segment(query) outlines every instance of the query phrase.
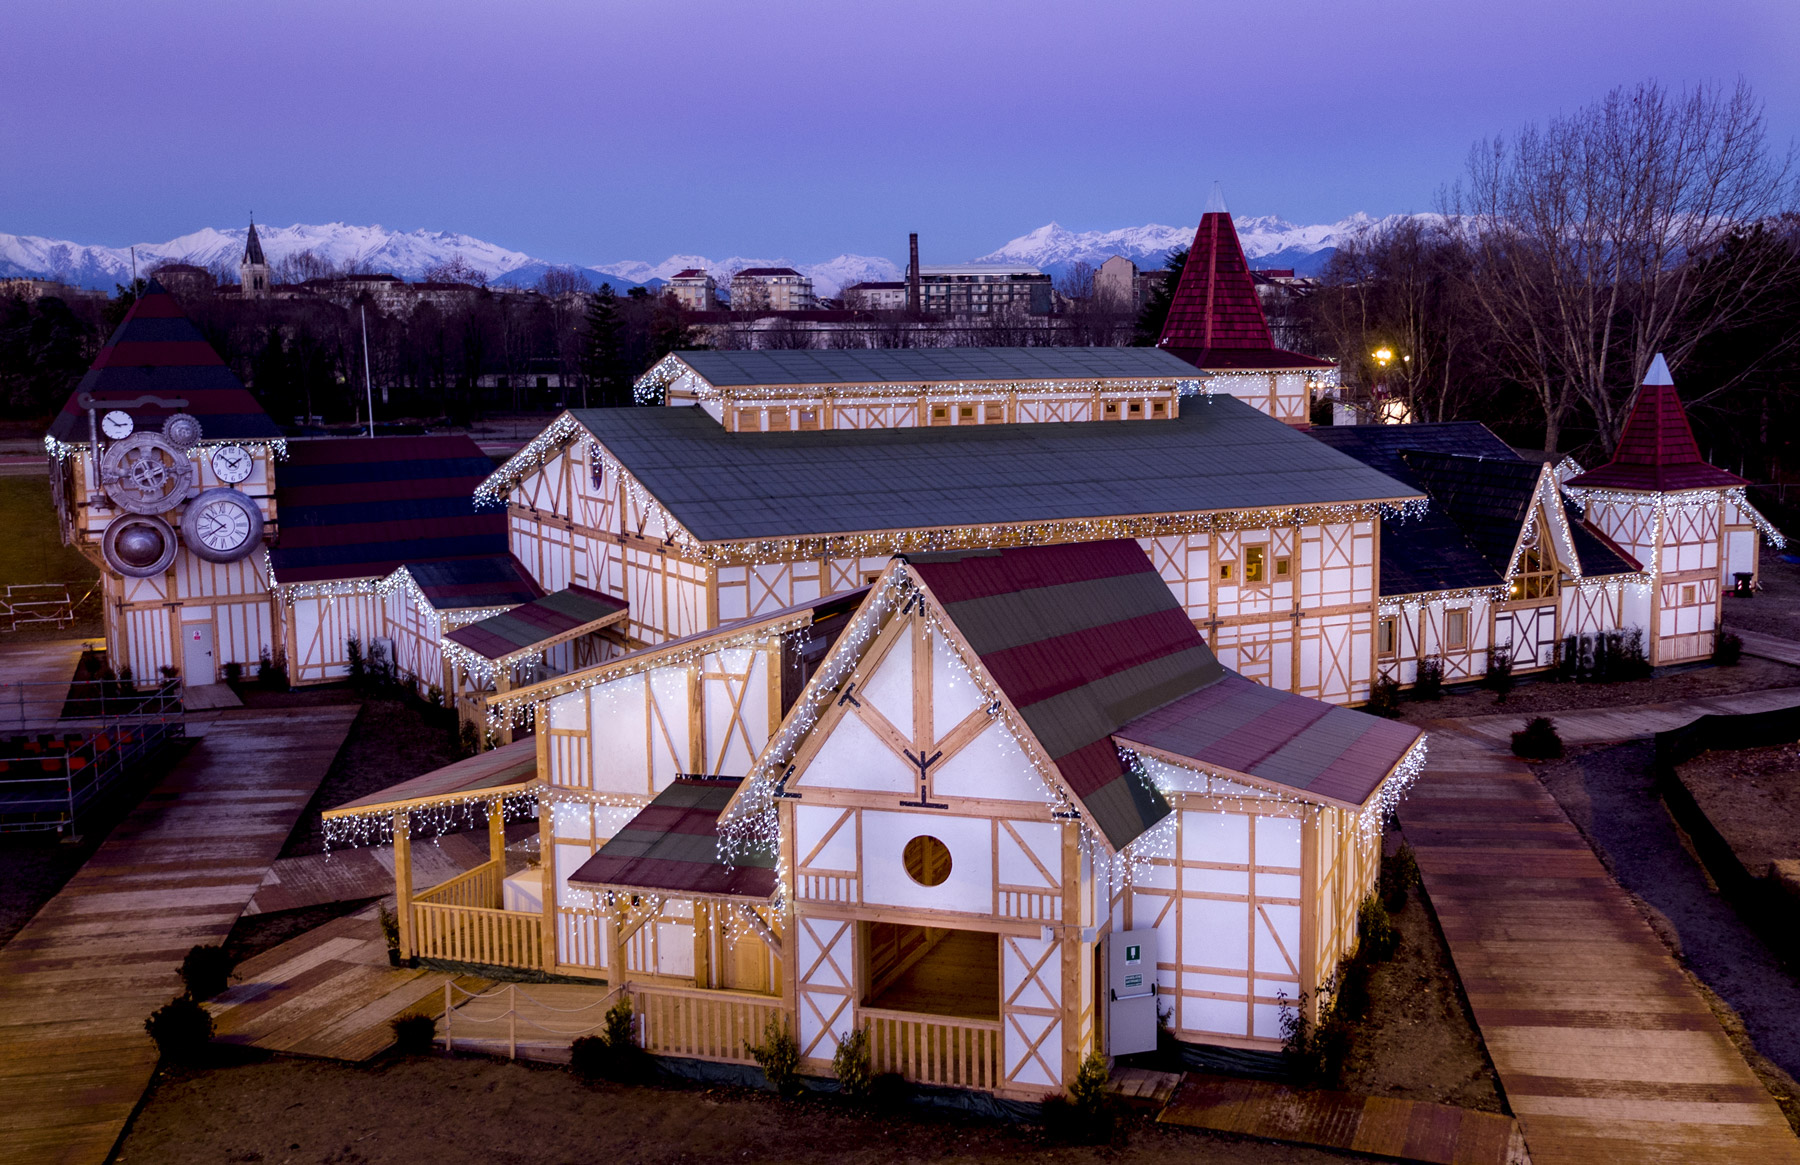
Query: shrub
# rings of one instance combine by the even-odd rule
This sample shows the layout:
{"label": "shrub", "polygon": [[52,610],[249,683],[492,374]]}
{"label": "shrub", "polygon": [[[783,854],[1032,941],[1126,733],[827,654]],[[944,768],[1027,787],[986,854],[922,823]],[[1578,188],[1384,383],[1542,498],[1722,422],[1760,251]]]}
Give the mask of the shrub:
{"label": "shrub", "polygon": [[480,749],[480,740],[473,722],[466,720],[461,720],[458,734],[458,750],[463,757],[474,756]]}
{"label": "shrub", "polygon": [[1405,904],[1410,889],[1418,884],[1419,874],[1415,856],[1409,844],[1403,842],[1397,851],[1383,860],[1379,876],[1381,897],[1384,905],[1390,913],[1397,911]]}
{"label": "shrub", "polygon": [[1358,931],[1363,949],[1358,953],[1372,961],[1383,961],[1392,955],[1398,944],[1398,935],[1394,928],[1389,914],[1378,896],[1371,895],[1362,902],[1358,914]]}
{"label": "shrub", "polygon": [[624,1080],[638,1077],[644,1061],[644,1053],[636,1042],[633,1007],[629,997],[623,996],[606,1011],[599,1034],[577,1039],[571,1047],[571,1069],[580,1078],[591,1081],[602,1079]]}
{"label": "shrub", "polygon": [[1338,974],[1336,986],[1331,999],[1331,1016],[1347,1023],[1359,1022],[1366,1018],[1371,1001],[1370,984],[1373,968],[1371,963],[1361,960],[1353,960],[1345,964]]}
{"label": "shrub", "polygon": [[1077,1143],[1096,1144],[1111,1141],[1117,1124],[1117,1104],[1107,1088],[1110,1073],[1106,1058],[1094,1050],[1083,1060],[1066,1096],[1053,1097],[1045,1101],[1042,1112],[1046,1128],[1063,1139]]}
{"label": "shrub", "polygon": [[1534,760],[1545,760],[1563,756],[1564,747],[1551,718],[1541,716],[1530,719],[1523,730],[1512,733],[1512,753],[1522,758]]}
{"label": "shrub", "polygon": [[1498,703],[1504,703],[1514,684],[1513,665],[1510,646],[1494,646],[1489,649],[1486,670],[1483,681],[1485,686],[1496,693]]}
{"label": "shrub", "polygon": [[233,962],[223,947],[216,945],[195,945],[186,955],[178,971],[189,996],[196,1000],[210,999],[226,990]]}
{"label": "shrub", "polygon": [[426,703],[433,707],[442,707],[444,702],[443,697],[443,690],[439,684],[433,683],[428,686],[426,697]]}
{"label": "shrub", "polygon": [[423,1055],[433,1051],[436,1032],[436,1019],[430,1015],[411,1013],[393,1018],[389,1023],[395,1039],[395,1050],[402,1055]]}
{"label": "shrub", "polygon": [[1438,701],[1442,696],[1444,668],[1442,658],[1435,656],[1422,658],[1418,664],[1416,680],[1412,693],[1414,699],[1420,701]]}
{"label": "shrub", "polygon": [[234,686],[241,682],[243,673],[243,663],[236,661],[228,661],[221,666],[223,678],[226,683]]}
{"label": "shrub", "polygon": [[269,648],[265,647],[260,650],[257,672],[257,681],[259,686],[267,690],[285,692],[290,687],[284,653],[271,655]]}
{"label": "shrub", "polygon": [[1653,672],[1645,648],[1643,631],[1639,628],[1632,628],[1622,634],[1616,632],[1606,635],[1604,678],[1614,681],[1638,680],[1649,677]]}
{"label": "shrub", "polygon": [[132,696],[137,694],[134,677],[130,667],[126,666],[119,669],[116,680],[118,694],[122,696]]}
{"label": "shrub", "polygon": [[399,920],[395,911],[382,902],[378,907],[378,922],[389,950],[398,952],[400,940]]}
{"label": "shrub", "polygon": [[832,1068],[843,1095],[860,1100],[868,1095],[873,1079],[872,1059],[869,1044],[869,1029],[865,1026],[852,1029],[839,1042],[833,1057]]}
{"label": "shrub", "polygon": [[211,1016],[201,1004],[189,996],[182,994],[152,1013],[145,1022],[145,1029],[156,1044],[163,1059],[175,1063],[194,1064],[205,1058],[214,1030]]}
{"label": "shrub", "polygon": [[782,1096],[791,1095],[798,1091],[800,1050],[786,1023],[785,1017],[777,1013],[770,1016],[766,1024],[762,1044],[745,1043],[746,1051],[760,1067],[771,1084]]}
{"label": "shrub", "polygon": [[1380,676],[1372,683],[1369,697],[1363,709],[1366,713],[1392,719],[1400,717],[1399,696],[1399,684],[1389,676]]}
{"label": "shrub", "polygon": [[160,666],[159,673],[163,679],[175,679],[180,678],[180,669],[173,665],[166,664]]}
{"label": "shrub", "polygon": [[368,677],[368,667],[360,637],[350,636],[346,642],[347,669],[349,681],[354,688],[361,688],[366,684]]}
{"label": "shrub", "polygon": [[1741,638],[1733,632],[1721,629],[1715,634],[1715,644],[1712,659],[1715,664],[1722,666],[1734,666],[1740,663],[1743,649]]}

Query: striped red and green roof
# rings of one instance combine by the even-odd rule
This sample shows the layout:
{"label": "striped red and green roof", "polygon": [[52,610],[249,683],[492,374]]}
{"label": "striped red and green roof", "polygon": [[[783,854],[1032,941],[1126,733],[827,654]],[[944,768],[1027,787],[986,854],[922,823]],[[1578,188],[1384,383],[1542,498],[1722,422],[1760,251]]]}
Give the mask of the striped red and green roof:
{"label": "striped red and green roof", "polygon": [[719,859],[717,830],[720,817],[740,783],[740,778],[678,777],[568,878],[571,884],[657,891],[700,896],[722,896],[768,899],[776,887],[775,854],[768,850],[735,851],[730,866]]}
{"label": "striped red and green roof", "polygon": [[578,585],[574,585],[451,632],[446,638],[492,662],[554,642],[594,631],[623,619],[629,606],[625,600]]}
{"label": "striped red and green roof", "polygon": [[89,440],[87,409],[77,402],[83,393],[91,394],[98,411],[148,395],[187,402],[175,408],[149,404],[128,408],[139,429],[156,429],[168,416],[184,412],[200,421],[204,441],[280,439],[281,431],[161,284],[153,278],[106,342],[50,427],[49,436],[71,444]]}

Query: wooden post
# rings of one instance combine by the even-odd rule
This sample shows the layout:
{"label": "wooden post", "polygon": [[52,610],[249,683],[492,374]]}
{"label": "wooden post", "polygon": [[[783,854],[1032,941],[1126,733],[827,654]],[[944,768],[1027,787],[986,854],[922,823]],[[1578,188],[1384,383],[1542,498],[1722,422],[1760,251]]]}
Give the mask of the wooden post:
{"label": "wooden post", "polygon": [[413,957],[412,872],[410,848],[409,811],[403,808],[395,810],[393,824],[394,850],[394,867],[396,886],[396,909],[399,933],[399,955],[404,960]]}
{"label": "wooden post", "polygon": [[[495,691],[497,696],[508,691],[513,687],[511,666],[502,667],[495,665]],[[507,715],[503,720],[497,734],[496,746],[503,744],[509,744],[513,741],[511,716]],[[477,723],[478,739],[484,740],[481,746],[485,751],[485,734]]]}
{"label": "wooden post", "polygon": [[1078,824],[1065,821],[1062,828],[1062,879],[1063,919],[1058,931],[1062,948],[1060,955],[1061,966],[1062,1062],[1063,1077],[1058,1084],[1065,1087],[1075,1079],[1083,1056],[1079,1027],[1081,1006],[1080,991],[1080,969],[1082,925],[1080,863]]}
{"label": "wooden post", "polygon": [[713,924],[713,913],[707,900],[696,898],[693,902],[694,959],[694,978],[696,988],[709,988],[717,985],[713,981],[710,954],[711,932]]}
{"label": "wooden post", "polygon": [[489,860],[497,866],[495,882],[495,900],[489,903],[490,908],[504,908],[504,892],[502,887],[506,874],[505,850],[506,844],[504,814],[504,798],[496,797],[489,803],[488,812],[489,847]]}

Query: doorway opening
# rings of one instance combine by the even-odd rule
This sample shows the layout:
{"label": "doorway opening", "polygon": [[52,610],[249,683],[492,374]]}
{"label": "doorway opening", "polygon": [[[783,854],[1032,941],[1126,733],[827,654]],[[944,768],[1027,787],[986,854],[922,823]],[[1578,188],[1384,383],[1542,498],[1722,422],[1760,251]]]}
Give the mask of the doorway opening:
{"label": "doorway opening", "polygon": [[995,933],[872,922],[864,923],[863,948],[867,953],[866,1006],[879,1009],[987,1020],[999,1020],[1001,999],[999,936]]}

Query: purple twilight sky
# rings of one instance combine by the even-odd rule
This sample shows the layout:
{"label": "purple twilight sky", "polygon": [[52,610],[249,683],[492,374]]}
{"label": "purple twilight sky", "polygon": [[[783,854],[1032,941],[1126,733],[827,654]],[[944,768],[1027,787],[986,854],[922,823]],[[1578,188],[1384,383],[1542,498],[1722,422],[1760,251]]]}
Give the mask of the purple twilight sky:
{"label": "purple twilight sky", "polygon": [[1771,135],[1783,150],[1800,132],[1800,8],[1793,0],[1390,0],[1243,0],[1233,3],[1068,3],[1056,0],[560,3],[397,0],[119,4],[64,0],[7,4],[1,16],[0,231],[110,244],[164,239],[208,225],[334,221],[459,230],[554,261],[657,260],[675,251],[822,259],[845,250],[901,258],[908,229],[921,231],[929,262],[969,258],[1052,219],[1074,230],[1195,221],[1216,178],[1235,212],[1327,223],[1350,213],[1431,209],[1439,185],[1457,176],[1472,140],[1590,102],[1615,84],[1749,80],[1766,103]]}

